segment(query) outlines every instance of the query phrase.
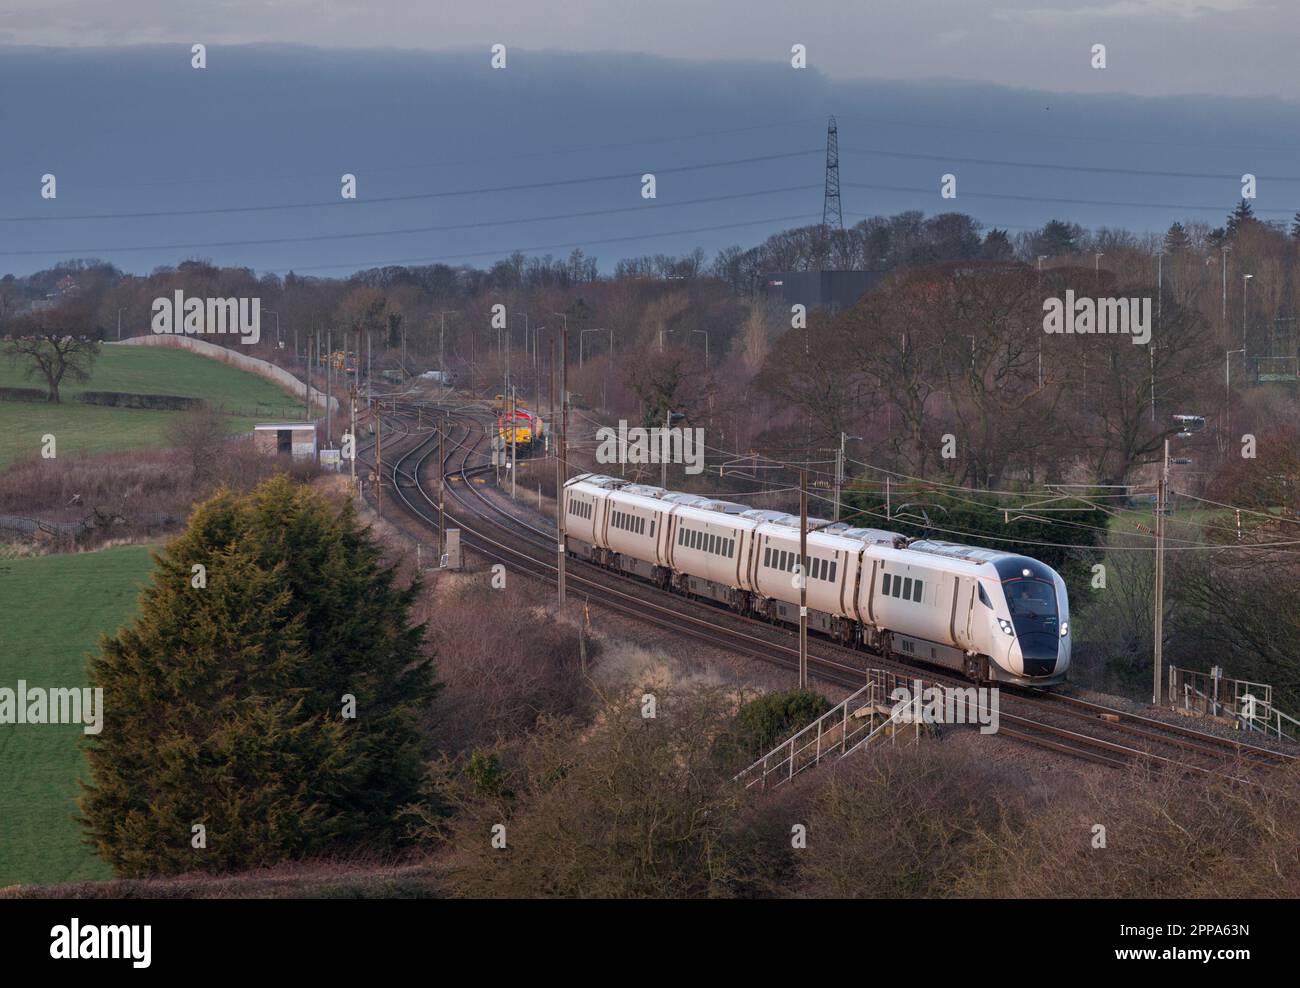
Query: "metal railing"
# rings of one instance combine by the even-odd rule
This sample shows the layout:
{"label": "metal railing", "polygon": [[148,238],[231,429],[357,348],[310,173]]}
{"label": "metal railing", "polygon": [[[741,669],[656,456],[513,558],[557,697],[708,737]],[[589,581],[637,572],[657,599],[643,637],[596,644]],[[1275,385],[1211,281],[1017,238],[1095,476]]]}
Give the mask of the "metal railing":
{"label": "metal railing", "polygon": [[1187,711],[1203,715],[1225,717],[1236,721],[1239,727],[1288,740],[1300,739],[1300,721],[1273,706],[1272,685],[1225,677],[1217,666],[1207,673],[1170,666],[1169,674],[1169,695],[1176,705]]}
{"label": "metal railing", "polygon": [[919,736],[921,719],[912,717],[912,705],[901,705],[896,709],[888,702],[895,689],[901,686],[907,689],[910,697],[916,680],[886,670],[868,669],[866,683],[826,713],[774,748],[735,776],[735,781],[743,783],[746,789],[758,786],[764,790],[777,787],[831,756],[842,758],[855,752],[883,735],[896,741],[898,725],[911,722],[915,723],[914,738]]}

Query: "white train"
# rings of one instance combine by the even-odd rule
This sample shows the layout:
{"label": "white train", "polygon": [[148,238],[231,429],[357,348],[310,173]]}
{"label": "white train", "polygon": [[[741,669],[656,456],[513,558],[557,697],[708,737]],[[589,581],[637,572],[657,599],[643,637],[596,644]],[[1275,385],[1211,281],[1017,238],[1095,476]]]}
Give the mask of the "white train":
{"label": "white train", "polygon": [[[1064,682],[1071,658],[1065,582],[1050,567],[1026,556],[932,540],[911,540],[896,533],[810,519],[809,526],[825,526],[807,536],[808,572],[808,626],[850,646],[864,646],[885,655],[911,658],[959,671],[973,680],[1044,686]],[[796,624],[799,619],[799,517],[585,473],[564,485],[568,553],[684,593],[717,601],[740,612]]]}

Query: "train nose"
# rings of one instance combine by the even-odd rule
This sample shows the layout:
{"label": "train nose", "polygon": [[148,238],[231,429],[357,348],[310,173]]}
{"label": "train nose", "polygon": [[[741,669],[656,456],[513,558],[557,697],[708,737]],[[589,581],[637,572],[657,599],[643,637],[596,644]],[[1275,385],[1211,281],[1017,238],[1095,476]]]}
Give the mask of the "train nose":
{"label": "train nose", "polygon": [[1018,637],[1014,647],[1020,654],[1023,675],[1034,677],[1051,675],[1056,671],[1061,643],[1055,635],[1047,633],[1032,632]]}

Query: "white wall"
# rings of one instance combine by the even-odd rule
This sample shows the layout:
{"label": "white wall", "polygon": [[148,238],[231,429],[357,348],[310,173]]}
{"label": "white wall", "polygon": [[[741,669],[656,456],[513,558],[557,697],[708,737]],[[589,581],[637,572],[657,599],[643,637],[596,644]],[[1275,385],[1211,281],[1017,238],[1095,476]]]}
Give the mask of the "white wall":
{"label": "white wall", "polygon": [[[306,398],[306,384],[291,373],[267,361],[240,352],[233,348],[220,346],[203,341],[191,336],[163,334],[151,334],[118,341],[105,341],[106,345],[122,345],[166,346],[188,350],[206,357],[219,360],[241,369],[258,375],[283,387],[300,398]],[[312,390],[312,403],[323,407],[326,396],[313,386]],[[329,397],[331,411],[337,412],[339,408],[338,398]]]}

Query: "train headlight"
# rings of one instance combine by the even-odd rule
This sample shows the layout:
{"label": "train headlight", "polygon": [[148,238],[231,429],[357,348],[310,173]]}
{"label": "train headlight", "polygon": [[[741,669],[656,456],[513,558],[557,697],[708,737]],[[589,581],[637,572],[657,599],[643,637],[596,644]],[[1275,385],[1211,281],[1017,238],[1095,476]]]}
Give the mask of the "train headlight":
{"label": "train headlight", "polygon": [[998,618],[998,623],[1001,628],[1007,635],[1012,636],[1014,635],[1014,631],[1011,622],[1002,618]]}
{"label": "train headlight", "polygon": [[1060,633],[1060,637],[1066,637],[1069,631],[1069,627],[1068,622],[1063,622],[1061,626]]}

